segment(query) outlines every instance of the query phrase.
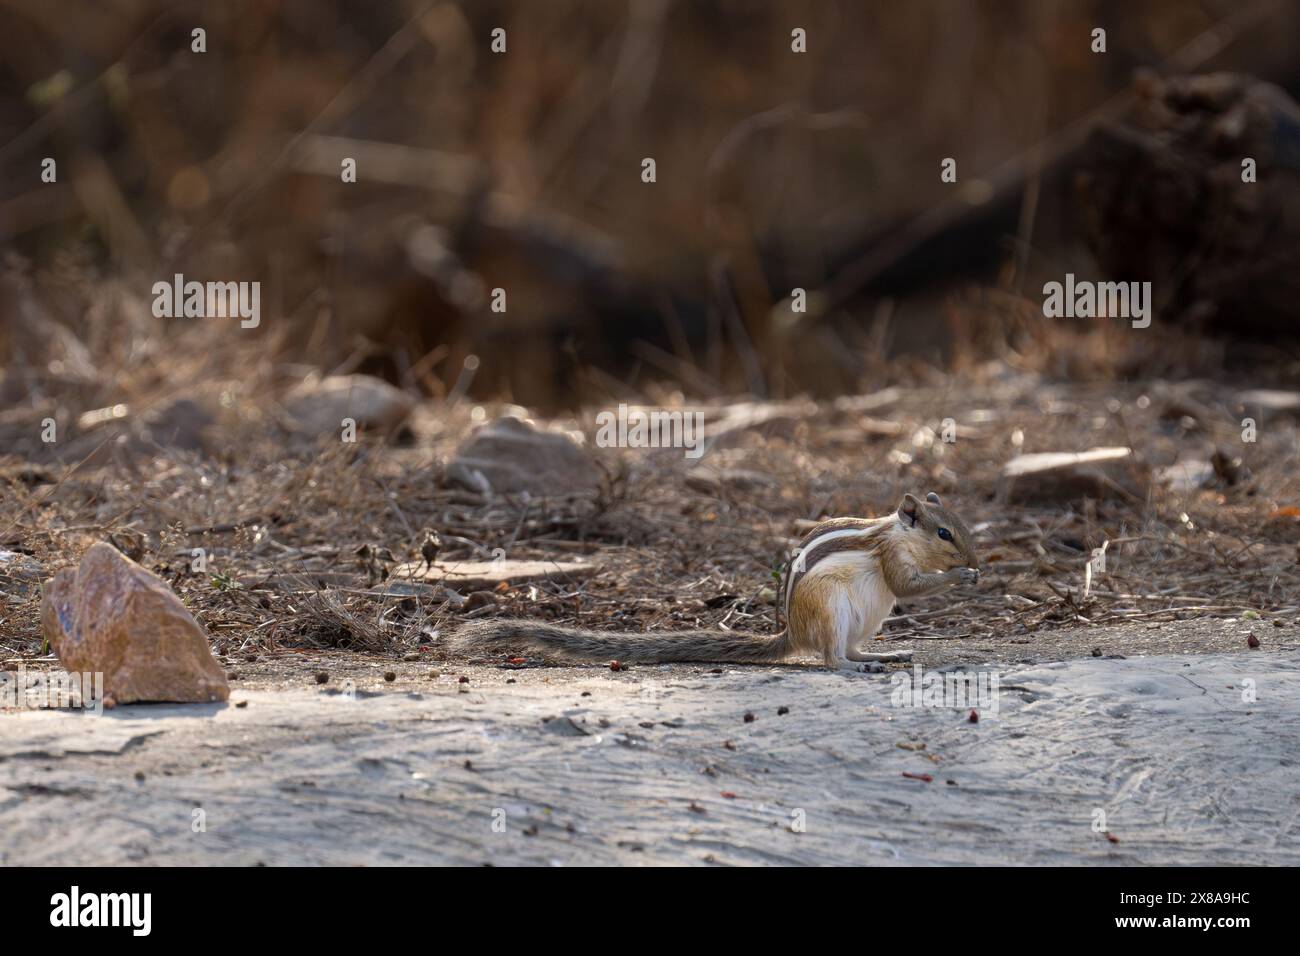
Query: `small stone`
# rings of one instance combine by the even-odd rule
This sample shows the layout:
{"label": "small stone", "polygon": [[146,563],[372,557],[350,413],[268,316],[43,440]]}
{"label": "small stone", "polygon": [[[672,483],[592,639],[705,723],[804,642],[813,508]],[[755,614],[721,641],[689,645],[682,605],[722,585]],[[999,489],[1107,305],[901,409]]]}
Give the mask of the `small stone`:
{"label": "small stone", "polygon": [[388,383],[372,376],[354,374],[329,376],[320,380],[308,379],[293,388],[285,398],[284,405],[289,427],[295,431],[310,435],[340,434],[344,419],[352,419],[359,429],[369,429],[384,432],[395,430],[410,415],[415,403],[409,395]]}
{"label": "small stone", "polygon": [[687,487],[698,492],[709,495],[718,495],[724,491],[745,492],[768,490],[779,487],[780,481],[772,476],[761,472],[735,468],[715,468],[708,466],[699,466],[688,473],[684,480]]}
{"label": "small stone", "polygon": [[386,671],[383,676],[385,681],[390,683],[395,681],[397,676],[395,672],[391,671]]}
{"label": "small stone", "polygon": [[489,606],[497,603],[497,596],[491,591],[478,590],[469,594],[461,609],[466,612],[472,611],[482,607]]}
{"label": "small stone", "polygon": [[105,695],[120,705],[140,701],[198,702],[227,700],[229,693],[227,680],[209,647],[206,633],[166,583],[103,541],[88,549],[77,568],[64,568],[46,585],[42,605],[42,631],[68,672],[104,674]]}
{"label": "small stone", "polygon": [[371,589],[369,593],[383,597],[418,598],[428,598],[434,600],[446,600],[447,596],[443,594],[443,590],[434,585],[420,582],[396,581],[391,578]]}
{"label": "small stone", "polygon": [[191,399],[180,398],[144,413],[141,423],[149,441],[163,447],[170,447],[199,452],[210,451],[209,429],[216,423],[214,417],[202,406]]}
{"label": "small stone", "polygon": [[1249,634],[1247,642],[1248,646],[1252,649],[1258,649],[1261,645],[1261,641],[1253,634]]}
{"label": "small stone", "polygon": [[461,446],[446,468],[446,482],[484,494],[506,494],[527,492],[539,496],[567,496],[598,491],[602,482],[602,472],[587,452],[565,434],[540,430],[517,418],[505,417],[483,426]]}
{"label": "small stone", "polygon": [[41,583],[45,575],[44,569],[40,562],[22,553],[0,549],[0,598],[16,604],[31,599],[39,593]]}
{"label": "small stone", "polygon": [[1189,493],[1207,486],[1216,476],[1216,468],[1208,460],[1192,459],[1159,469],[1155,475],[1158,483],[1168,486],[1169,490],[1178,493]]}
{"label": "small stone", "polygon": [[329,676],[327,672],[317,672],[314,676],[315,683],[323,685],[327,683],[329,679]]}
{"label": "small stone", "polygon": [[748,712],[744,714],[743,719],[745,723],[750,723],[756,720],[756,716],[752,713]]}

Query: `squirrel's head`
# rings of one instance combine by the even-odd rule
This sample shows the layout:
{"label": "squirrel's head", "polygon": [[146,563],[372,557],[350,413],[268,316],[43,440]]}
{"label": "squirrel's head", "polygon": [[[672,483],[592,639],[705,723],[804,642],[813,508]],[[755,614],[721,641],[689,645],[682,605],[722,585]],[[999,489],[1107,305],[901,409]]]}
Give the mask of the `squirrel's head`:
{"label": "squirrel's head", "polygon": [[944,507],[938,495],[931,491],[923,502],[910,493],[905,495],[897,511],[898,518],[905,531],[910,550],[920,564],[926,567],[944,570],[963,567],[978,568],[979,564],[971,533],[962,520]]}

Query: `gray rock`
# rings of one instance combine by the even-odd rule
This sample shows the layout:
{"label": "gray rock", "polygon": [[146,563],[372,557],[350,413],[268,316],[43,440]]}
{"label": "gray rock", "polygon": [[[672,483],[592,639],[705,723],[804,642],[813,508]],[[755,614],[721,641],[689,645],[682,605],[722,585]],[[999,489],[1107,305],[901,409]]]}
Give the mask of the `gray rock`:
{"label": "gray rock", "polygon": [[180,398],[148,412],[143,417],[142,423],[149,439],[158,445],[205,452],[209,450],[208,430],[216,423],[213,417],[202,405],[188,398]]}
{"label": "gray rock", "polygon": [[11,603],[23,603],[39,594],[41,583],[44,577],[44,569],[40,562],[24,554],[0,549],[0,597]]}
{"label": "gray rock", "polygon": [[595,492],[601,485],[602,473],[591,457],[569,437],[560,433],[540,431],[523,421],[513,418],[501,418],[479,429],[460,448],[446,469],[446,482],[485,494],[500,493],[527,493],[539,496],[559,496]]}
{"label": "gray rock", "polygon": [[543,730],[547,733],[564,737],[589,736],[588,732],[575,723],[571,717],[563,716],[559,717],[542,717]]}
{"label": "gray rock", "polygon": [[1205,487],[1213,481],[1216,475],[1215,469],[1210,462],[1202,459],[1194,459],[1180,462],[1159,470],[1156,476],[1157,481],[1168,486],[1172,492],[1189,493]]}
{"label": "gray rock", "polygon": [[720,494],[724,489],[738,492],[766,490],[778,487],[780,482],[772,476],[752,470],[733,468],[716,469],[711,467],[703,466],[694,469],[685,476],[685,484],[693,490],[706,494]]}
{"label": "gray rock", "polygon": [[414,400],[403,391],[380,379],[365,375],[333,375],[320,380],[306,380],[290,391],[283,403],[288,425],[293,431],[315,435],[340,432],[344,418],[354,420],[359,429],[390,431],[402,424],[414,408]]}

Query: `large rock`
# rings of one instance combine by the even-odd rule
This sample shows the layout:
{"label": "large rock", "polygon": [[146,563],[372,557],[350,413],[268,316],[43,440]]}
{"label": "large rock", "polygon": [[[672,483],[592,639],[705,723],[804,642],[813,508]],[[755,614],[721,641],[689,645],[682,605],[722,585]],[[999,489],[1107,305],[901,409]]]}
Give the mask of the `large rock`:
{"label": "large rock", "polygon": [[62,570],[46,585],[42,607],[43,632],[68,672],[103,673],[105,697],[119,704],[141,701],[199,702],[227,700],[230,691],[224,674],[211,652],[204,631],[184,605],[162,580],[105,543],[97,543],[86,552],[78,568]]}
{"label": "large rock", "polygon": [[414,400],[403,391],[380,379],[364,374],[330,376],[319,380],[307,380],[294,387],[285,398],[284,407],[290,428],[307,434],[339,433],[344,419],[353,419],[359,428],[387,432],[402,424],[414,408]]}
{"label": "large rock", "polygon": [[602,472],[585,451],[566,435],[538,430],[517,418],[501,418],[481,428],[463,444],[447,467],[446,481],[483,493],[527,493],[543,496],[556,496],[596,491],[601,485]]}

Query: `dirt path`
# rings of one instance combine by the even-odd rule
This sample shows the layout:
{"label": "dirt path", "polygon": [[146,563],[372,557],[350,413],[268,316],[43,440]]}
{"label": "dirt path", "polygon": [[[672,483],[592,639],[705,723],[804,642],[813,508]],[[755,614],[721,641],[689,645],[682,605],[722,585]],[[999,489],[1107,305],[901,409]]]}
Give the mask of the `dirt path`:
{"label": "dirt path", "polygon": [[[1007,864],[1300,864],[1300,657],[1292,648],[1248,652],[1108,658],[990,668],[1001,681],[996,714],[985,699],[978,724],[968,721],[968,708],[902,706],[892,698],[900,676],[839,674],[792,666],[712,669],[706,667],[446,669],[434,679],[427,665],[403,664],[395,682],[385,682],[379,662],[352,662],[353,677],[337,667],[324,689],[304,684],[301,664],[288,687],[270,674],[237,681],[231,704],[223,707],[123,707],[97,718],[64,711],[21,711],[0,715],[0,863],[367,864],[682,864]],[[1072,631],[1068,640],[1095,647],[1106,635]],[[1093,830],[1100,811],[1115,843]]]}

